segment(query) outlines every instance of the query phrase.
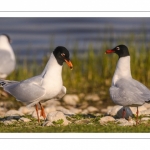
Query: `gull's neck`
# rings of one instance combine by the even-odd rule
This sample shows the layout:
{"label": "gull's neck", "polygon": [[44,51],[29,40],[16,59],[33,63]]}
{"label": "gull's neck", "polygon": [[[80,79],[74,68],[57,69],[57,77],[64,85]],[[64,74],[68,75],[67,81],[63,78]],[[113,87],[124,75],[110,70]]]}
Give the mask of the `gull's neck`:
{"label": "gull's neck", "polygon": [[50,61],[48,61],[46,66],[44,70],[41,75],[43,75],[41,76],[45,79],[48,78],[54,78],[59,76],[60,77],[61,77],[62,67],[63,66],[59,65],[54,55],[53,54],[52,52],[49,60]]}
{"label": "gull's neck", "polygon": [[116,68],[112,81],[112,85],[116,85],[115,84],[117,81],[118,80],[121,78],[132,78],[131,74],[130,65],[130,56],[125,56],[127,57],[123,57],[119,58],[118,62],[117,63]]}
{"label": "gull's neck", "polygon": [[15,60],[15,56],[12,48],[10,44],[4,39],[5,40],[1,39],[0,42],[0,50],[5,50],[9,52],[11,56],[12,59]]}

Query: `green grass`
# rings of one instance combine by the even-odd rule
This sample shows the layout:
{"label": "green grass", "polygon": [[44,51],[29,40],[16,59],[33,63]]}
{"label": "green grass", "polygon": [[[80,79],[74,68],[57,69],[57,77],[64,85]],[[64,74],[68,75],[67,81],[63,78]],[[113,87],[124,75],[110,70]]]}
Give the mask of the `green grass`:
{"label": "green grass", "polygon": [[72,118],[72,119],[79,120],[86,118],[88,118],[90,122],[86,124],[76,124],[73,122],[70,124],[66,126],[61,125],[61,123],[55,123],[55,126],[51,126],[47,127],[43,126],[42,125],[38,123],[36,119],[29,117],[31,116],[25,116],[31,119],[32,121],[27,123],[19,122],[15,123],[11,125],[5,125],[2,123],[0,123],[0,132],[3,133],[149,133],[150,131],[150,120],[148,123],[144,124],[145,123],[141,124],[132,126],[124,127],[119,126],[115,123],[109,122],[111,123],[107,123],[107,125],[100,125],[99,121],[100,117],[97,117],[93,118],[82,115],[77,115]]}

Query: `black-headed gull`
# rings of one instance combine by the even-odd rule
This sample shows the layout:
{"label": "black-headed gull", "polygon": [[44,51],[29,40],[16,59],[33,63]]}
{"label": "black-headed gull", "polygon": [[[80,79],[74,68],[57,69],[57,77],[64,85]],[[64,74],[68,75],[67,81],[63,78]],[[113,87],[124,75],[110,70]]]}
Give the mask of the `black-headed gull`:
{"label": "black-headed gull", "polygon": [[146,86],[139,82],[133,79],[131,74],[130,65],[130,55],[128,49],[125,45],[119,45],[114,48],[110,50],[106,50],[106,54],[115,53],[119,56],[119,59],[117,63],[115,72],[112,80],[112,84],[109,90],[111,98],[115,104],[119,105],[124,106],[123,113],[123,119],[125,116],[125,108],[126,106],[130,106],[137,107],[137,113],[136,124],[138,121],[138,106],[140,106],[144,104],[145,102],[149,103],[150,101],[150,91]]}
{"label": "black-headed gull", "polygon": [[62,75],[61,75],[63,63],[65,61],[72,70],[73,66],[69,58],[69,52],[65,47],[59,46],[55,48],[55,49],[51,54],[46,66],[42,73],[40,75],[24,80],[20,82],[18,81],[0,80],[0,84],[6,92],[7,92],[14,96],[17,100],[22,102],[29,106],[35,106],[35,107],[37,114],[39,123],[40,121],[38,111],[38,104],[40,104],[41,112],[41,116],[45,117],[44,118],[45,120],[46,116],[43,106],[40,103],[51,99],[56,97],[57,99],[58,97],[60,98],[64,96],[66,92],[66,88],[63,86]]}
{"label": "black-headed gull", "polygon": [[1,79],[5,79],[12,71],[14,71],[16,63],[15,56],[12,48],[10,44],[10,37],[6,34],[1,34],[0,37],[0,77]]}

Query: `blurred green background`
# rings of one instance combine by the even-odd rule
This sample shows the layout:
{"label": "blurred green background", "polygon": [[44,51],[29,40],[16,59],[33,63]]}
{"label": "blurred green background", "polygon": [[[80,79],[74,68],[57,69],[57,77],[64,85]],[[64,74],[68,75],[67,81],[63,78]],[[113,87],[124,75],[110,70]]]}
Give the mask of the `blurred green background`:
{"label": "blurred green background", "polygon": [[95,93],[99,95],[104,105],[108,105],[112,104],[109,94],[109,89],[118,58],[116,54],[109,55],[105,55],[105,51],[120,44],[125,44],[129,49],[131,56],[131,69],[133,78],[141,82],[150,88],[150,51],[150,45],[149,41],[150,33],[150,18],[0,18],[0,28],[1,32],[10,35],[12,42],[12,46],[16,55],[17,63],[16,70],[8,76],[8,80],[23,80],[31,77],[40,74],[44,68],[49,58],[50,54],[56,46],[61,45],[66,47],[71,52],[71,60],[74,66],[72,72],[65,63],[64,65],[62,75],[64,84],[67,88],[67,93],[74,94],[78,94],[85,93],[83,94]]}

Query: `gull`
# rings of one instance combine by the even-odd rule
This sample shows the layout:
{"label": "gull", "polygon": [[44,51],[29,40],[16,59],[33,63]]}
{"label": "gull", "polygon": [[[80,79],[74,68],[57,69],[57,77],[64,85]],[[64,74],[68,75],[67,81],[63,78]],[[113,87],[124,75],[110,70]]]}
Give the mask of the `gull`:
{"label": "gull", "polygon": [[136,120],[136,124],[138,123],[138,106],[140,106],[144,104],[145,103],[149,103],[150,101],[150,90],[144,85],[138,81],[132,78],[130,66],[130,55],[127,46],[123,45],[119,45],[114,48],[109,50],[106,50],[106,54],[115,53],[119,56],[119,59],[116,66],[115,73],[114,73],[111,86],[109,90],[110,94],[112,100],[115,104],[123,106],[123,110],[122,117],[124,118],[126,113],[125,111],[125,107],[128,106],[130,106],[137,107],[137,110],[136,115],[137,113]]}
{"label": "gull", "polygon": [[73,66],[69,58],[69,52],[66,48],[62,46],[59,46],[55,48],[55,49],[51,54],[49,59],[42,73],[41,74],[22,81],[20,81],[0,80],[0,84],[3,89],[7,92],[14,96],[17,100],[22,102],[28,106],[35,106],[36,111],[38,119],[38,122],[40,122],[38,111],[38,104],[39,104],[41,109],[41,113],[40,116],[43,116],[44,119],[46,119],[46,115],[43,107],[41,103],[54,98],[59,98],[63,97],[66,93],[66,88],[63,84],[62,77],[61,72],[62,74],[62,66],[65,61],[72,70]]}
{"label": "gull", "polygon": [[[7,76],[14,71],[16,64],[15,54],[14,53],[12,48],[10,44],[11,42],[11,41],[10,37],[6,34],[0,34],[0,79],[6,79]],[[6,97],[8,97],[7,93],[3,92],[5,91],[0,91],[2,92],[0,93]]]}
{"label": "gull", "polygon": [[1,79],[5,79],[12,71],[14,71],[16,63],[15,56],[12,48],[10,44],[11,41],[9,36],[6,34],[1,34],[0,37],[0,77]]}

